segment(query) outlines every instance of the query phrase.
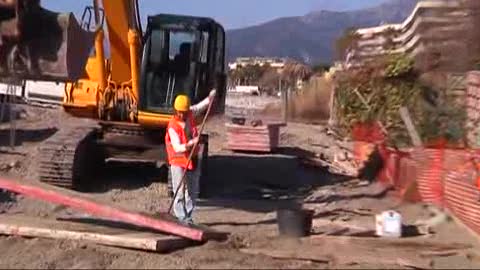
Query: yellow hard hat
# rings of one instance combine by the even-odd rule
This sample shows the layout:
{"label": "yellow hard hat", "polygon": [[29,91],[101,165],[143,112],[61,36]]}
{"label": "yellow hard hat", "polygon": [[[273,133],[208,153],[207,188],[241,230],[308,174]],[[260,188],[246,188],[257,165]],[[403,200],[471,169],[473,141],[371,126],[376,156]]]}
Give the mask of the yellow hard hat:
{"label": "yellow hard hat", "polygon": [[176,97],[174,105],[174,109],[178,111],[185,112],[190,110],[190,99],[188,96],[184,95],[180,95]]}

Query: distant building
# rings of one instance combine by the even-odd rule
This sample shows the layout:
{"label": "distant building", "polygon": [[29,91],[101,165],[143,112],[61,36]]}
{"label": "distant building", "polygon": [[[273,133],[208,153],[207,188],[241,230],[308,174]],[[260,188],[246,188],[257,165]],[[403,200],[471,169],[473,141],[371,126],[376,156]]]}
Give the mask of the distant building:
{"label": "distant building", "polygon": [[228,64],[230,69],[230,70],[234,70],[238,68],[238,67],[242,67],[250,65],[260,65],[258,66],[270,65],[270,67],[277,69],[279,72],[284,68],[286,64],[288,59],[284,58],[259,57],[240,57],[235,60],[235,61]]}

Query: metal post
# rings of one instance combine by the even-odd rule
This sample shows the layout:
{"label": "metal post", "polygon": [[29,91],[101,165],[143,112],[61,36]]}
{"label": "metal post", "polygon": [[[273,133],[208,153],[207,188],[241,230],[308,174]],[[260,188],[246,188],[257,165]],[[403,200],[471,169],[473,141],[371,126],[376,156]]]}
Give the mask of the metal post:
{"label": "metal post", "polygon": [[7,88],[1,104],[0,120],[2,121],[6,120],[5,118],[6,114],[5,110],[8,110],[8,121],[10,121],[10,146],[13,150],[15,147],[16,124],[15,119],[15,110],[14,105],[16,93],[16,84],[17,80],[13,79],[7,81]]}
{"label": "metal post", "polygon": [[10,93],[8,93],[10,97],[9,108],[10,112],[9,116],[10,124],[10,146],[12,150],[15,148],[16,123],[15,118],[16,118],[14,104],[16,96],[16,86],[15,84],[11,84],[9,85],[10,89]]}
{"label": "metal post", "polygon": [[288,121],[289,107],[289,88],[282,89],[283,85],[282,86],[282,82],[280,79],[280,90],[282,94],[283,102],[283,118],[285,123],[289,122]]}
{"label": "metal post", "polygon": [[[6,94],[5,94],[2,98],[0,112],[0,122],[3,122],[4,121],[5,113],[5,106],[7,99],[6,101],[7,97],[7,94]],[[9,92],[8,91],[8,84],[7,86],[7,92],[5,93]]]}

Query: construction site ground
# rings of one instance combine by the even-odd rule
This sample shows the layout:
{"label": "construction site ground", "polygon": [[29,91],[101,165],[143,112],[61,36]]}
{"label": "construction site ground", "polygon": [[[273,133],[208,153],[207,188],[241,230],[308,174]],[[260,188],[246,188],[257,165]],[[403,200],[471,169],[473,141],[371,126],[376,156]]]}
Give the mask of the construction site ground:
{"label": "construction site ground", "polygon": [[[436,226],[432,235],[411,237],[409,241],[418,242],[420,246],[405,253],[393,254],[390,248],[374,248],[376,241],[360,248],[339,248],[328,241],[350,238],[345,236],[329,236],[322,239],[322,235],[333,229],[325,225],[345,224],[374,230],[374,215],[385,210],[394,209],[399,211],[408,225],[430,217],[430,211],[421,204],[403,204],[378,184],[365,185],[356,180],[349,180],[329,174],[325,169],[303,167],[296,157],[303,152],[315,152],[320,150],[311,145],[318,141],[326,145],[333,139],[327,136],[324,126],[301,123],[290,123],[281,130],[281,147],[277,153],[269,155],[235,154],[225,149],[225,117],[216,117],[208,123],[207,131],[210,135],[210,160],[207,199],[200,199],[195,217],[196,221],[222,231],[232,232],[228,242],[210,242],[204,245],[178,250],[168,254],[158,254],[103,246],[82,242],[0,236],[0,268],[214,268],[386,268],[416,267],[413,257],[423,251],[420,244],[424,241],[436,241],[446,244],[467,244],[473,247],[445,256],[433,256],[429,259],[429,266],[436,268],[480,268],[478,239],[464,228],[450,220]],[[59,129],[72,128],[89,120],[74,119],[58,109],[50,109],[17,105],[19,118],[16,122],[16,146],[12,150],[9,145],[10,122],[0,124],[0,169],[3,176],[20,178],[24,181],[36,181],[37,149],[41,143]],[[158,170],[149,167],[135,168],[111,167],[97,180],[98,185],[90,195],[107,200],[129,209],[153,214],[166,211],[170,201],[167,195],[167,185]],[[314,245],[285,239],[279,239],[276,218],[276,209],[299,201],[306,201],[304,206],[315,210],[314,233],[318,243]],[[50,219],[67,215],[82,215],[65,208],[0,191],[0,214],[19,214]],[[247,248],[278,250],[290,249],[297,254],[318,254],[318,259],[275,259],[269,256],[248,254],[243,251]],[[321,258],[329,258],[338,256],[346,258],[335,263],[322,262]],[[382,239],[366,237],[382,243]],[[392,256],[398,259],[387,262]],[[363,254],[370,250],[370,257]]]}

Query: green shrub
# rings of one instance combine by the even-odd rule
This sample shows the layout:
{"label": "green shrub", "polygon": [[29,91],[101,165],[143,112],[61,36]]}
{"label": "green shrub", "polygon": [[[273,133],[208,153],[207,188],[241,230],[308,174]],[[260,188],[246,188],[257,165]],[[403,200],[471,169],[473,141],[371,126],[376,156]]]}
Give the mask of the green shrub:
{"label": "green shrub", "polygon": [[[411,146],[411,141],[399,112],[400,107],[408,107],[417,129],[424,141],[441,137],[446,138],[449,142],[461,140],[464,132],[463,127],[466,111],[449,100],[437,100],[435,107],[424,99],[424,91],[432,91],[419,83],[419,77],[414,68],[414,60],[405,55],[397,54],[387,56],[377,61],[367,64],[360,69],[350,70],[337,77],[335,95],[337,110],[337,117],[343,135],[351,135],[351,129],[355,123],[380,121],[388,131],[388,144],[400,147]],[[361,100],[356,91],[367,101],[368,107]]]}

